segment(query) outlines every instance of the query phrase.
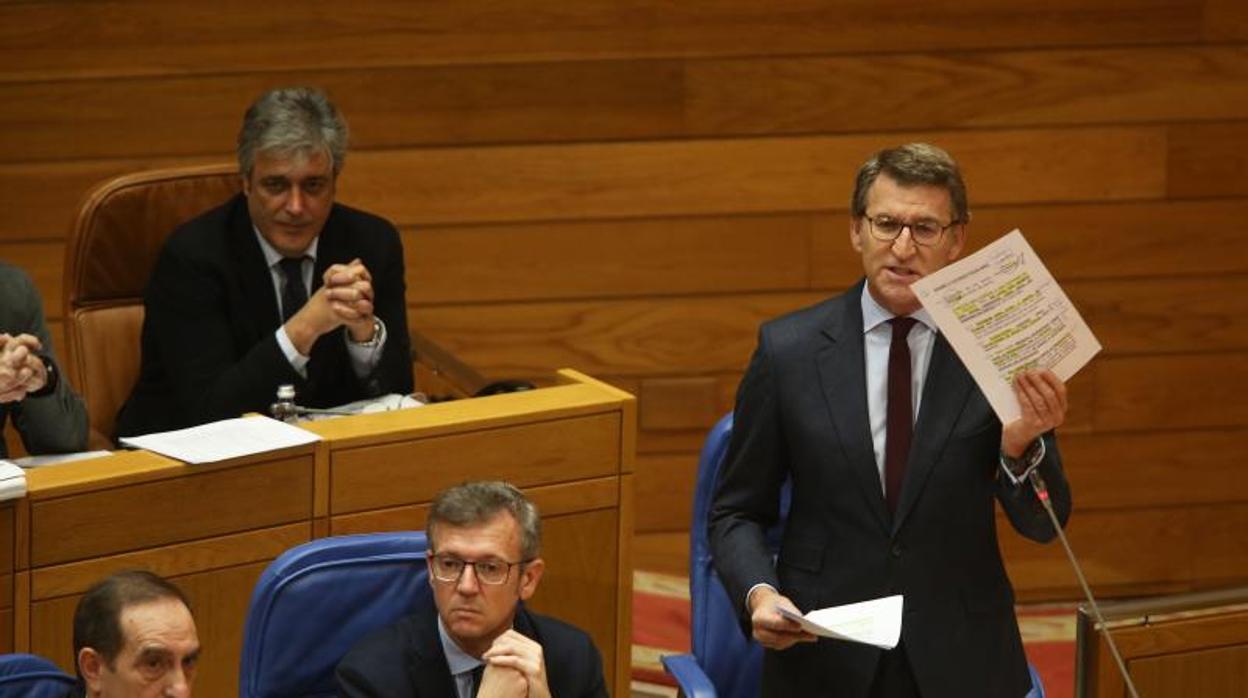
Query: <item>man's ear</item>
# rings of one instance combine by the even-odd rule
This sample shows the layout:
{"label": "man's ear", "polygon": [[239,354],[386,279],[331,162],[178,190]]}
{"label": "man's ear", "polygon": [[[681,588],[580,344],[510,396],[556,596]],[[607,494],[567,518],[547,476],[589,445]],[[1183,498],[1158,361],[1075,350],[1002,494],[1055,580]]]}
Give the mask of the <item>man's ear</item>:
{"label": "man's ear", "polygon": [[247,174],[240,173],[241,190],[245,197],[250,195],[250,180]]}
{"label": "man's ear", "polygon": [[861,236],[861,227],[862,219],[851,217],[849,229],[851,244],[854,250],[860,254],[863,250],[863,246]]}
{"label": "man's ear", "polygon": [[80,651],[77,657],[77,663],[79,672],[83,678],[87,688],[91,690],[98,690],[100,685],[100,677],[105,667],[104,657],[92,648],[84,647]]}
{"label": "man's ear", "polygon": [[519,594],[521,600],[528,600],[536,591],[544,570],[544,562],[542,558],[536,558],[524,566],[521,576]]}

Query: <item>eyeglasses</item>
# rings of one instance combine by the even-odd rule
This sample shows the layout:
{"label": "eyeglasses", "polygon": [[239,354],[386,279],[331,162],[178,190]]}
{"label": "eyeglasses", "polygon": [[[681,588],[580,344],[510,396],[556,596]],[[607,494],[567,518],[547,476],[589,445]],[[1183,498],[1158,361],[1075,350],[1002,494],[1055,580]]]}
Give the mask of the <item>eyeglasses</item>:
{"label": "eyeglasses", "polygon": [[925,246],[935,245],[946,230],[960,223],[957,219],[948,224],[943,226],[934,221],[926,220],[907,222],[882,215],[877,217],[863,216],[868,221],[872,236],[879,240],[891,242],[897,239],[904,228],[909,228],[913,242],[918,245]]}
{"label": "eyeglasses", "polygon": [[450,555],[438,554],[430,557],[431,563],[430,568],[435,579],[444,582],[458,582],[467,566],[473,567],[477,580],[483,584],[494,585],[503,584],[510,575],[510,569],[514,566],[527,564],[533,560],[524,560],[513,562],[497,559],[489,559],[474,561],[467,561]]}

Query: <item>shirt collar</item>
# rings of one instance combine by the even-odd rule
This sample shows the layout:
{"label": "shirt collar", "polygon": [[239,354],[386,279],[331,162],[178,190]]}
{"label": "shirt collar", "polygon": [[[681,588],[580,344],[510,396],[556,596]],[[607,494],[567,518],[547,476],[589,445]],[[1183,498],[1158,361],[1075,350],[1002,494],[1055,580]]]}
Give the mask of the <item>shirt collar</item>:
{"label": "shirt collar", "polygon": [[[868,286],[864,283],[862,291],[861,300],[863,323],[863,331],[865,335],[880,325],[887,322],[893,318],[894,314],[882,307],[869,292]],[[921,308],[908,316],[915,319],[934,332],[938,329],[926,308]]]}
{"label": "shirt collar", "polygon": [[[268,267],[272,268],[280,262],[284,257],[281,253],[274,248],[264,237],[259,230],[253,223],[253,231],[260,246]],[[303,255],[312,260],[315,264],[319,242],[319,235],[312,240]]]}
{"label": "shirt collar", "polygon": [[447,632],[439,614],[437,621],[438,632],[451,675],[454,676],[471,671],[482,664],[481,660],[463,651]]}

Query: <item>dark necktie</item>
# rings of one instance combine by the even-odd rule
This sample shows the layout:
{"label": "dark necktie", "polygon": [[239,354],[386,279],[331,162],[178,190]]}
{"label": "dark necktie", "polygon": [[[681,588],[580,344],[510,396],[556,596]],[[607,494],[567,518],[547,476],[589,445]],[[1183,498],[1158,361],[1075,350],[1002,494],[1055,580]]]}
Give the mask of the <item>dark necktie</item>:
{"label": "dark necktie", "polygon": [[473,682],[471,692],[471,697],[476,698],[480,690],[485,664],[482,663],[472,670],[471,674]]}
{"label": "dark necktie", "polygon": [[292,258],[288,257],[279,261],[279,265],[285,277],[282,295],[282,319],[284,325],[307,301],[307,292],[302,279],[302,267],[305,257]]}
{"label": "dark necktie", "polygon": [[911,443],[913,423],[911,387],[911,366],[910,353],[907,337],[916,320],[906,317],[896,317],[889,321],[892,326],[892,336],[889,353],[888,372],[885,459],[885,493],[890,512],[896,511]]}

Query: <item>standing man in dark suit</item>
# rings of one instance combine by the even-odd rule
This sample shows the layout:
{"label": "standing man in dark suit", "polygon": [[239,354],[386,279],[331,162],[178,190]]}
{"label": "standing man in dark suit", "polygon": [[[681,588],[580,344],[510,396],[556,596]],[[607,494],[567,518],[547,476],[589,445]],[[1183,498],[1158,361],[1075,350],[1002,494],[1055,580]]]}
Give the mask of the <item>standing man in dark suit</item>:
{"label": "standing man in dark suit", "polygon": [[412,615],[363,639],[337,666],[338,695],[350,698],[603,698],[607,696],[600,655],[587,634],[566,623],[528,611],[523,602],[535,593],[545,567],[540,555],[540,520],[536,507],[518,489],[504,482],[476,482],[458,486],[441,493],[433,502],[427,525],[432,602],[425,600]]}
{"label": "standing man in dark suit", "polygon": [[117,419],[118,435],[125,436],[184,427],[254,411],[266,412],[280,384],[294,384],[300,405],[326,407],[387,393],[411,393],[413,386],[406,314],[403,252],[398,232],[389,221],[335,202],[336,183],[346,156],[347,128],[338,110],[319,89],[287,88],[266,92],[246,111],[237,146],[243,193],[176,229],[163,248],[146,291],[140,378]]}
{"label": "standing man in dark suit", "polygon": [[[87,416],[84,404],[60,372],[52,350],[51,340],[44,318],[42,301],[29,276],[18,267],[0,263],[0,431],[10,417],[27,451],[32,454],[73,452],[83,450],[87,444]],[[0,435],[0,458],[8,456],[7,446]]]}
{"label": "standing man in dark suit", "polygon": [[[1056,532],[1023,477],[1028,468],[1039,467],[1063,523],[1072,506],[1052,430],[1063,422],[1067,404],[1065,385],[1050,371],[1021,373],[1013,384],[1023,417],[1003,426],[909,287],[914,281],[954,261],[963,249],[969,217],[962,174],[947,153],[930,145],[912,144],[879,152],[860,168],[851,205],[850,243],[862,257],[866,277],[845,294],[766,323],[737,396],[734,429],[709,523],[716,567],[747,629],[764,647],[763,695],[774,696],[1021,698],[1031,687],[1008,579],[998,550],[993,501],[999,501],[1014,527],[1028,538],[1047,542]],[[778,606],[804,612],[893,594],[905,595],[901,642],[894,650],[814,638],[777,612]],[[792,499],[778,558],[774,562],[763,532],[779,519],[779,493],[786,478],[792,479]]]}

